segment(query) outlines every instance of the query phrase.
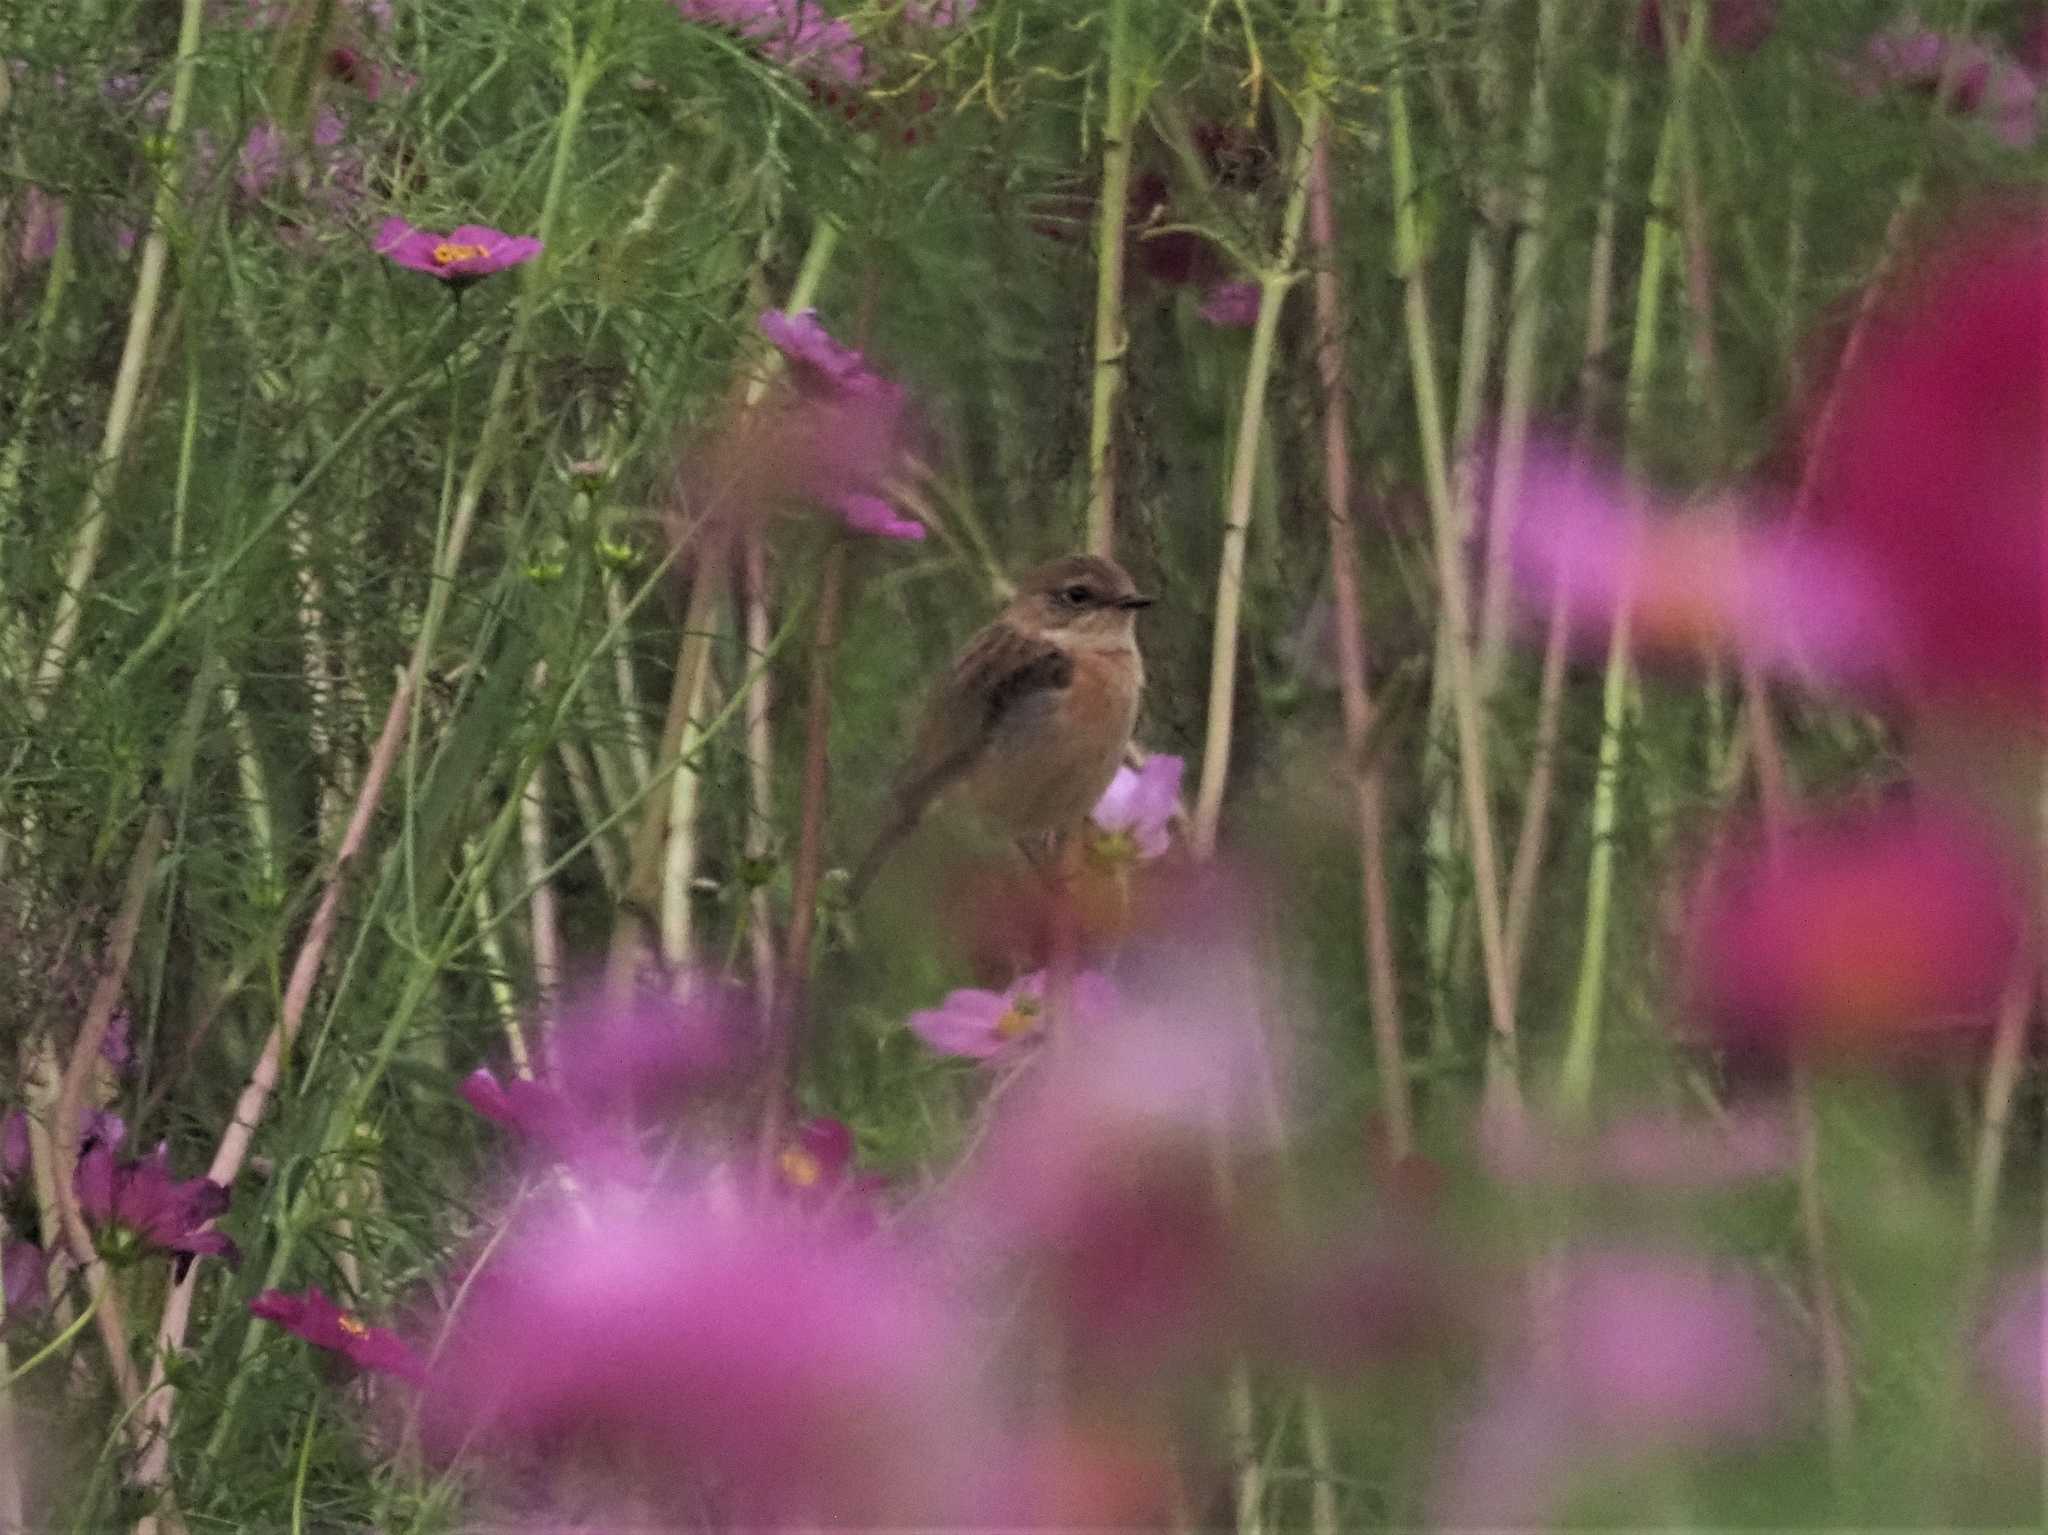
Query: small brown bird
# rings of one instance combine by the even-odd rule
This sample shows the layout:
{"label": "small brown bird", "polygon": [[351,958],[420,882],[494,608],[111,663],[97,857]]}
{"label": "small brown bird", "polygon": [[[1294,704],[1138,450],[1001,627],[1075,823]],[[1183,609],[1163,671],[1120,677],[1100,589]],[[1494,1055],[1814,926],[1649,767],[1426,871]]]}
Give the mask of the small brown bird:
{"label": "small brown bird", "polygon": [[929,703],[912,755],[897,778],[883,826],[853,875],[849,894],[857,900],[886,857],[940,796],[957,787],[985,822],[1026,844],[1062,833],[1088,815],[1115,774],[1135,722],[1145,675],[1135,636],[1135,613],[1152,603],[1112,559],[1070,554],[1030,571],[1003,612],[965,644]]}

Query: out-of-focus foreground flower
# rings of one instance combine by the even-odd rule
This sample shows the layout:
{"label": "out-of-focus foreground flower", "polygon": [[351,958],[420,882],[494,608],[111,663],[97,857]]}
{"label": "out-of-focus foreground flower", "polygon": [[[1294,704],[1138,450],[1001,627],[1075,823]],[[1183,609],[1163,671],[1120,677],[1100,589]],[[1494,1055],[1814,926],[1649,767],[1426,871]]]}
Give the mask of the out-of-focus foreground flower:
{"label": "out-of-focus foreground flower", "polygon": [[443,1456],[473,1449],[556,1463],[590,1455],[658,1517],[677,1517],[705,1494],[728,1500],[733,1522],[807,1520],[838,1525],[953,1524],[972,1519],[992,1442],[966,1312],[916,1264],[892,1247],[804,1224],[775,1205],[716,1212],[701,1197],[661,1195],[541,1209],[522,1218],[474,1282],[430,1375],[421,1411],[427,1443]]}
{"label": "out-of-focus foreground flower", "polygon": [[2038,135],[2038,83],[2022,62],[1982,39],[1930,30],[1909,13],[1897,25],[1871,38],[1849,72],[1853,89],[1868,97],[1892,88],[1934,93],[1948,81],[1952,110],[1975,117],[1990,133],[2012,149],[2030,146]]}
{"label": "out-of-focus foreground flower", "polygon": [[1841,370],[1825,370],[1810,416],[1811,525],[1759,518],[1755,497],[1722,502],[1716,516],[1649,517],[1645,495],[1545,449],[1533,453],[1510,537],[1518,583],[1533,613],[1559,602],[1575,630],[1596,633],[1629,605],[1635,639],[1650,651],[1735,647],[1763,665],[1805,669],[1840,685],[1908,699],[1933,714],[2048,722],[2048,387],[2048,217],[2029,214],[1987,218],[1919,256],[1894,291],[1881,297]]}
{"label": "out-of-focus foreground flower", "polygon": [[1535,1278],[1542,1327],[1511,1341],[1448,1463],[1439,1497],[1439,1522],[1450,1529],[1539,1527],[1549,1522],[1576,1475],[1645,1453],[1705,1448],[1753,1440],[1773,1426],[1776,1369],[1757,1287],[1746,1275],[1683,1255],[1618,1250],[1573,1255]]}
{"label": "out-of-focus foreground flower", "polygon": [[2009,974],[2025,917],[2020,885],[1998,849],[1974,827],[1928,807],[1818,821],[1789,830],[1780,845],[1743,848],[1710,873],[1697,899],[1691,995],[1718,1038],[1775,1054],[1880,1052],[1948,1029],[1986,1025]]}

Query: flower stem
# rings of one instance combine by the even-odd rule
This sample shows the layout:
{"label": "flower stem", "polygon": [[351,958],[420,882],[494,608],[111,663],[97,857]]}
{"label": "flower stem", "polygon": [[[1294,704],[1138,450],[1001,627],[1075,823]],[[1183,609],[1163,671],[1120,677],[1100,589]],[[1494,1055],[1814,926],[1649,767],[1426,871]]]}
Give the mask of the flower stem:
{"label": "flower stem", "polygon": [[1090,484],[1087,517],[1087,547],[1094,553],[1109,558],[1115,546],[1115,420],[1129,345],[1123,315],[1125,225],[1135,120],[1136,90],[1132,78],[1129,0],[1110,0],[1102,183],[1097,212],[1097,277],[1089,458]]}

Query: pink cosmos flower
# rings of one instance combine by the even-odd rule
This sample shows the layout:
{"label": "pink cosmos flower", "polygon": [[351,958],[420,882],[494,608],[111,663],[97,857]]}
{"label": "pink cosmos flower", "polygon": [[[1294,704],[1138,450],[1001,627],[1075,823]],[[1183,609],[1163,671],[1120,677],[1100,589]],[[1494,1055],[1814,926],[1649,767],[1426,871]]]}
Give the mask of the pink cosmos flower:
{"label": "pink cosmos flower", "polygon": [[1137,771],[1121,766],[1089,817],[1099,835],[1092,840],[1091,849],[1097,856],[1122,861],[1132,858],[1149,861],[1163,856],[1170,847],[1170,823],[1179,810],[1185,763],[1178,755],[1154,754]]}
{"label": "pink cosmos flower", "polygon": [[797,400],[785,413],[757,418],[769,438],[754,445],[754,454],[775,458],[772,472],[785,481],[789,491],[833,510],[850,531],[900,540],[922,540],[926,531],[922,524],[899,515],[886,497],[887,483],[902,462],[906,398],[902,387],[873,369],[862,354],[831,337],[812,309],[793,314],[770,309],[759,316],[762,332],[785,358]]}
{"label": "pink cosmos flower", "polygon": [[1894,650],[1891,607],[1880,584],[1841,543],[1792,528],[1752,525],[1730,511],[1678,513],[1550,445],[1530,446],[1517,507],[1501,509],[1511,523],[1510,562],[1521,603],[1531,623],[1542,624],[1554,603],[1561,603],[1568,632],[1584,647],[1604,647],[1617,613],[1629,610],[1631,646],[1647,658],[1691,658],[1715,650],[1739,649],[1764,667],[1814,673],[1831,681],[1864,686],[1888,675]]}
{"label": "pink cosmos flower", "polygon": [[[952,991],[938,1008],[912,1013],[906,1024],[935,1051],[987,1061],[1039,1040],[1046,1023],[1048,974],[1043,969],[1021,977],[1002,993],[971,988]],[[1072,1027],[1089,1028],[1115,1012],[1119,1002],[1114,984],[1094,970],[1075,974],[1071,984]]]}
{"label": "pink cosmos flower", "polygon": [[683,19],[719,26],[739,34],[760,49],[762,55],[802,76],[836,79],[856,87],[867,80],[866,57],[849,25],[828,13],[817,0],[674,0]]}
{"label": "pink cosmos flower", "polygon": [[[2048,432],[2048,217],[2029,212],[1980,218],[1908,263],[1908,277],[1879,302],[1845,371],[1819,387],[1834,392],[1832,424],[1810,445],[1813,512],[1827,534],[1871,572],[1884,591],[1902,659],[1903,683],[1915,701],[1949,710],[1972,709],[2048,724]],[[1817,400],[1811,419],[1826,419],[1827,405]]]}
{"label": "pink cosmos flower", "polygon": [[250,1299],[249,1312],[346,1359],[361,1370],[387,1374],[417,1383],[424,1379],[425,1365],[414,1349],[396,1334],[386,1329],[371,1327],[338,1306],[317,1285],[297,1295],[271,1288]]}
{"label": "pink cosmos flower", "polygon": [[[26,1110],[16,1109],[0,1122],[0,1188],[11,1186],[28,1171],[31,1164],[30,1124]],[[123,1118],[112,1111],[81,1106],[79,1117],[79,1146],[85,1150],[97,1145],[116,1150],[125,1139],[126,1127]]]}
{"label": "pink cosmos flower", "polygon": [[1934,91],[1952,70],[1955,82],[1950,100],[1955,111],[1972,115],[2007,146],[2020,149],[2033,143],[2038,131],[2037,84],[2022,63],[1984,41],[1928,30],[1910,16],[1899,25],[1870,39],[1851,75],[1853,88],[1867,97],[1890,87]]}
{"label": "pink cosmos flower", "polygon": [[1209,289],[1199,309],[1200,317],[1209,324],[1222,328],[1249,328],[1256,323],[1261,300],[1261,286],[1255,281],[1227,281],[1216,284]]}
{"label": "pink cosmos flower", "polygon": [[418,229],[399,217],[386,219],[375,238],[374,249],[401,267],[425,273],[447,282],[474,280],[529,261],[541,254],[543,244],[533,237],[513,236],[486,226],[460,226],[446,235]]}
{"label": "pink cosmos flower", "polygon": [[984,1448],[985,1410],[970,1372],[980,1352],[965,1315],[904,1253],[878,1242],[853,1240],[767,1205],[716,1215],[700,1200],[658,1198],[590,1202],[525,1218],[476,1280],[431,1372],[422,1404],[425,1442],[443,1454],[468,1446],[528,1463],[591,1454],[612,1478],[643,1472],[642,1511],[674,1517],[711,1485],[733,1500],[740,1524],[788,1519],[848,1526],[961,1523]]}
{"label": "pink cosmos flower", "polygon": [[1588,1458],[1749,1442],[1768,1430],[1773,1417],[1774,1369],[1759,1291],[1749,1277],[1686,1256],[1616,1251],[1575,1255],[1537,1281],[1553,1331],[1541,1339],[1518,1339],[1455,1441],[1439,1487],[1438,1522],[1445,1528],[1534,1528],[1548,1524],[1554,1503]]}
{"label": "pink cosmos flower", "polygon": [[2010,969],[2023,922],[2020,885],[1997,848],[1972,826],[1928,808],[1847,815],[1796,827],[1775,851],[1760,847],[1741,851],[1710,873],[1694,905],[1697,934],[1690,989],[1696,1006],[1716,1033],[1731,1043],[1797,1053],[1883,1050],[1948,1029],[1986,1024]]}
{"label": "pink cosmos flower", "polygon": [[[1708,0],[1708,42],[1714,51],[1726,57],[1739,57],[1754,52],[1773,33],[1779,20],[1780,0]],[[1663,16],[1659,0],[1642,0],[1638,13],[1638,38],[1641,45],[1661,57],[1664,49]],[[1688,0],[1677,0],[1676,11],[1679,38],[1684,39],[1690,22]]]}
{"label": "pink cosmos flower", "polygon": [[103,1229],[122,1228],[144,1246],[178,1255],[182,1263],[201,1255],[220,1256],[232,1266],[240,1262],[240,1252],[225,1234],[205,1227],[229,1207],[228,1189],[204,1178],[177,1180],[170,1174],[167,1142],[146,1157],[115,1163],[111,1147],[95,1141],[80,1157],[75,1174],[75,1190],[80,1211],[88,1223]]}
{"label": "pink cosmos flower", "polygon": [[487,1068],[479,1067],[459,1084],[458,1093],[477,1114],[516,1133],[540,1157],[574,1167],[581,1175],[606,1177],[629,1183],[644,1182],[650,1167],[634,1143],[615,1126],[580,1110],[558,1090],[518,1076],[502,1081]]}

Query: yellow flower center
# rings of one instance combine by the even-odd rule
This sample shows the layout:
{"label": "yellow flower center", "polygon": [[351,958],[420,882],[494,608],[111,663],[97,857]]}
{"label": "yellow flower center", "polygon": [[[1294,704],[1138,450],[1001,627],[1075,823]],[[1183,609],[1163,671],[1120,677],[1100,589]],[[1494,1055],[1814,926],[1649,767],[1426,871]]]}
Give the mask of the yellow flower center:
{"label": "yellow flower center", "polygon": [[432,253],[432,259],[437,266],[446,266],[460,261],[485,258],[489,253],[486,247],[477,244],[444,242],[435,246]]}
{"label": "yellow flower center", "polygon": [[1040,1001],[1033,997],[1019,997],[998,1021],[995,1031],[998,1038],[1008,1042],[1036,1033],[1039,1027]]}
{"label": "yellow flower center", "polygon": [[1135,861],[1138,851],[1135,840],[1130,833],[1121,830],[1108,832],[1096,830],[1089,838],[1088,847],[1091,858],[1100,866],[1113,867]]}
{"label": "yellow flower center", "polygon": [[369,1328],[351,1315],[343,1314],[337,1318],[337,1324],[342,1331],[352,1337],[360,1339],[368,1336]]}
{"label": "yellow flower center", "polygon": [[809,1188],[815,1186],[823,1176],[823,1168],[818,1158],[800,1146],[789,1146],[779,1154],[778,1166],[783,1178],[791,1185],[798,1188]]}

